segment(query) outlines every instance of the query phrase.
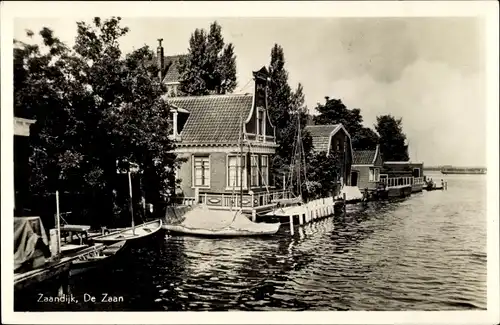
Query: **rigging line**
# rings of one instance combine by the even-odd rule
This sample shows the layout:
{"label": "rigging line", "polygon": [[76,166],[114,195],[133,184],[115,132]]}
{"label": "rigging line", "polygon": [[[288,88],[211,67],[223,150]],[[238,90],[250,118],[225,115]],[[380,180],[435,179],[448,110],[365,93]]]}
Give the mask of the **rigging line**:
{"label": "rigging line", "polygon": [[237,91],[240,93],[249,85],[249,84],[252,80],[252,78],[250,78],[246,84],[244,85],[246,86],[244,86]]}

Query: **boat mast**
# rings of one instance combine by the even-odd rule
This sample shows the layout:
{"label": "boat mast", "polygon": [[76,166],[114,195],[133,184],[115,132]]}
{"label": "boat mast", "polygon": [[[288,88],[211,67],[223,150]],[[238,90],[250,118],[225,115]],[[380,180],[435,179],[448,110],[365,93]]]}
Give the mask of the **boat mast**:
{"label": "boat mast", "polygon": [[242,139],[243,133],[243,125],[241,115],[240,116],[240,128],[241,126],[239,139],[240,151],[240,157],[239,161],[240,165],[240,209],[242,209],[243,189],[243,143]]}
{"label": "boat mast", "polygon": [[135,235],[135,226],[133,208],[133,202],[132,189],[131,174],[130,169],[130,165],[129,163],[128,177],[129,195],[130,202],[129,204],[129,208],[131,216],[131,222],[133,235]]}
{"label": "boat mast", "polygon": [[61,244],[60,225],[60,216],[59,197],[59,192],[57,189],[55,194],[56,198],[56,229],[57,233],[56,244],[56,256],[60,255],[61,251]]}
{"label": "boat mast", "polygon": [[300,196],[302,199],[302,195],[301,176],[301,169],[302,159],[301,142],[301,138],[300,119],[300,115],[297,115],[298,124],[297,122],[298,128],[297,139],[298,159],[299,164],[297,169],[298,177],[298,184]]}

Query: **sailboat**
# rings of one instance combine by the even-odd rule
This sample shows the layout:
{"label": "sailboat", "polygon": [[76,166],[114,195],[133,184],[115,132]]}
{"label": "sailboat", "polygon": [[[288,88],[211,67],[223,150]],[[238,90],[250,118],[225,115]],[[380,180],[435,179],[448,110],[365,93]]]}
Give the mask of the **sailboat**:
{"label": "sailboat", "polygon": [[129,198],[130,202],[129,207],[131,215],[131,227],[126,228],[118,229],[109,233],[98,236],[92,238],[92,241],[98,243],[103,243],[108,245],[117,243],[123,241],[129,242],[132,241],[136,241],[143,238],[151,236],[158,232],[162,227],[162,223],[161,219],[158,219],[136,226],[134,220],[134,216],[132,202],[133,197],[132,194],[132,190],[131,173],[130,168],[127,172],[128,180],[129,194]]}
{"label": "sailboat", "polygon": [[[232,206],[230,211],[222,210],[211,210],[205,205],[197,205],[183,215],[181,221],[176,223],[170,222],[162,227],[165,229],[174,233],[199,236],[220,237],[235,237],[272,235],[277,233],[280,227],[281,223],[257,223],[250,220],[243,212],[241,205],[243,201],[243,169],[241,166],[239,178],[240,191],[239,196],[240,207],[236,206],[236,211],[233,211]],[[243,129],[242,117],[240,115],[240,124],[241,128],[239,136],[240,152],[240,160],[243,156],[243,143],[242,139]],[[233,197],[231,202],[235,201],[234,194],[235,183],[233,183]],[[173,219],[166,216],[166,220]],[[242,165],[241,159],[240,164]]]}
{"label": "sailboat", "polygon": [[[283,217],[293,215],[305,214],[307,207],[304,205],[305,201],[303,197],[302,187],[303,181],[307,188],[308,186],[304,148],[303,146],[300,122],[300,114],[297,114],[297,132],[292,161],[289,168],[288,187],[295,194],[293,198],[276,200],[276,207],[265,215],[270,216],[274,216]],[[294,175],[296,178],[297,188],[294,190]],[[284,177],[284,188],[286,188],[287,177]]]}

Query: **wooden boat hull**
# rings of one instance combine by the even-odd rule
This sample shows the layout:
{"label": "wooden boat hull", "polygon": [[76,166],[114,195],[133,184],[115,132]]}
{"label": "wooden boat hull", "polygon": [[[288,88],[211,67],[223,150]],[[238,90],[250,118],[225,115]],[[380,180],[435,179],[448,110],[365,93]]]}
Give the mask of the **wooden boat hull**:
{"label": "wooden boat hull", "polygon": [[424,185],[422,184],[413,184],[412,187],[412,193],[416,193],[421,192],[423,191]]}
{"label": "wooden boat hull", "polygon": [[97,247],[88,247],[83,249],[68,256],[64,256],[56,261],[48,262],[44,265],[38,268],[26,272],[14,274],[14,289],[17,290],[25,289],[33,284],[47,281],[56,277],[69,271],[73,262],[83,256],[87,256],[93,253],[97,249],[106,247],[101,244]]}
{"label": "wooden boat hull", "polygon": [[259,231],[257,230],[240,229],[230,228],[226,228],[218,230],[204,229],[198,229],[190,228],[179,225],[163,225],[164,229],[177,234],[183,234],[199,236],[208,237],[234,237],[257,236],[264,236],[273,235],[277,233],[281,224],[279,223],[274,223],[272,224],[265,224],[271,226],[267,228],[269,229]]}
{"label": "wooden boat hull", "polygon": [[425,189],[428,191],[443,190],[443,187],[441,186],[439,187],[426,187]]}
{"label": "wooden boat hull", "polygon": [[93,237],[91,241],[98,243],[102,243],[108,245],[116,243],[123,241],[137,241],[141,239],[150,237],[152,236],[162,229],[162,223],[161,218],[153,221],[142,224],[135,227],[135,233],[134,235],[132,227],[127,228],[116,231],[109,234]]}
{"label": "wooden boat hull", "polygon": [[119,253],[123,251],[127,245],[127,241],[122,241],[104,247],[96,252],[96,255],[92,256],[88,256],[84,258],[76,260],[71,264],[70,272],[70,276],[75,276],[104,266],[109,263],[119,255]]}

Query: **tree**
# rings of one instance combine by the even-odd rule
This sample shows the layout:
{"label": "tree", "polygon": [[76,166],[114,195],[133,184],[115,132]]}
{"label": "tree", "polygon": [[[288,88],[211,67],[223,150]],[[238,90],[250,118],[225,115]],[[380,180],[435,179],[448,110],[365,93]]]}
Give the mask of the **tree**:
{"label": "tree", "polygon": [[120,26],[120,17],[103,20],[96,17],[91,25],[78,21],[75,46],[71,49],[54,36],[50,29],[44,28],[40,32],[44,42],[44,47],[16,42],[14,85],[15,110],[25,110],[25,116],[38,120],[32,128],[31,141],[34,150],[30,160],[33,172],[32,191],[44,197],[56,190],[83,195],[90,210],[88,215],[100,217],[94,223],[108,225],[114,212],[113,203],[117,181],[117,161],[138,164],[149,203],[160,204],[163,200],[162,194],[175,187],[173,170],[180,162],[172,151],[172,144],[169,138],[169,110],[162,98],[165,90],[156,77],[155,67],[145,67],[143,63],[153,58],[153,52],[146,46],[123,58],[119,46],[119,38],[128,33],[128,28]]}
{"label": "tree", "polygon": [[[268,102],[269,116],[273,124],[276,128],[276,139],[278,146],[272,164],[272,170],[276,174],[288,173],[296,158],[293,154],[297,143],[298,128],[300,120],[301,138],[304,154],[307,156],[312,146],[312,140],[310,136],[304,129],[307,124],[307,108],[305,105],[305,99],[303,91],[303,87],[300,83],[295,91],[292,90],[288,82],[288,73],[285,68],[285,60],[283,48],[276,43],[271,50],[271,61],[268,69],[270,74],[270,79],[268,95]],[[282,187],[282,177],[276,179],[276,186]]]}
{"label": "tree", "polygon": [[326,152],[313,152],[308,157],[308,167],[307,171],[308,177],[308,181],[304,188],[304,196],[311,199],[322,198],[330,196],[337,190],[336,187],[338,176],[340,173],[340,164],[341,162],[337,156],[333,154],[327,155]]}
{"label": "tree", "polygon": [[369,128],[367,128],[362,125],[363,119],[360,109],[356,108],[352,109],[348,109],[340,99],[330,99],[329,97],[325,97],[325,104],[317,104],[316,110],[321,114],[313,117],[313,120],[316,125],[335,124],[343,124],[351,136],[353,148],[355,150],[374,150],[378,142],[378,135]]}
{"label": "tree", "polygon": [[371,128],[366,127],[362,127],[359,131],[352,136],[352,142],[353,150],[374,150],[379,142],[379,138],[378,134],[374,132]]}
{"label": "tree", "polygon": [[391,115],[377,116],[377,123],[375,127],[380,136],[380,150],[384,161],[409,161],[408,146],[405,144],[406,136],[403,132],[402,123],[402,118],[397,119]]}
{"label": "tree", "polygon": [[276,134],[278,147],[274,159],[273,166],[277,168],[282,168],[286,165],[290,164],[290,157],[293,150],[294,137],[296,134],[296,130],[293,126],[298,124],[293,122],[291,111],[291,105],[292,93],[290,85],[288,83],[288,72],[284,69],[285,62],[283,50],[281,46],[275,44],[271,51],[271,61],[268,69],[270,77],[268,93],[268,103],[269,117],[276,128]]}
{"label": "tree", "polygon": [[237,87],[236,72],[236,57],[234,53],[234,46],[230,43],[225,45],[222,35],[222,27],[215,21],[210,25],[210,29],[208,33],[203,29],[196,29],[191,36],[189,43],[190,44],[187,57],[180,60],[179,71],[181,75],[180,88],[183,93],[189,95],[206,95],[212,93],[223,94],[232,92]]}

